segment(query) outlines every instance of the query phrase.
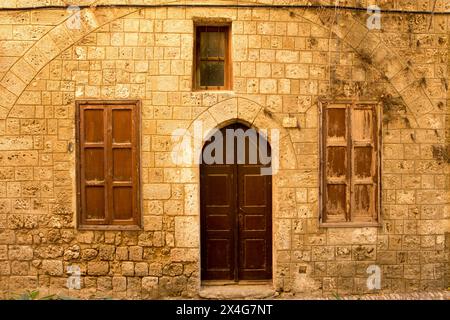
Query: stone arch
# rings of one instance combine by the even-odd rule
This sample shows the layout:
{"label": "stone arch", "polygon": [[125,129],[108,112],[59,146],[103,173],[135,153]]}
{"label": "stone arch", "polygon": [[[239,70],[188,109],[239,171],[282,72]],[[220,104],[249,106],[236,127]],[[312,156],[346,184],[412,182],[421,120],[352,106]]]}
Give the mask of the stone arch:
{"label": "stone arch", "polygon": [[[196,139],[201,152],[206,138],[218,128],[221,128],[234,122],[241,122],[263,134],[271,146],[273,152],[274,145],[271,135],[266,136],[260,129],[275,129],[279,130],[280,136],[279,151],[280,149],[279,162],[280,173],[273,176],[272,191],[272,226],[273,230],[272,241],[272,248],[273,252],[272,257],[272,280],[274,284],[279,283],[280,276],[277,258],[278,253],[275,245],[283,240],[283,232],[277,231],[284,229],[279,219],[279,208],[282,200],[279,195],[280,181],[292,172],[295,172],[298,167],[297,157],[295,153],[292,141],[288,130],[282,127],[279,120],[269,113],[265,112],[265,108],[256,102],[247,98],[239,97],[231,97],[209,107],[196,117],[185,130],[180,130],[180,139],[188,139],[191,141]],[[178,168],[185,167],[179,171],[182,175],[182,170],[191,170],[196,180],[195,184],[199,187],[200,181],[200,166],[196,163],[188,165],[177,165]],[[199,193],[195,194],[197,207],[195,224],[199,235],[201,226],[200,219],[200,208],[197,206],[200,204]],[[200,138],[196,137],[194,130],[196,121],[201,121],[203,126]],[[200,273],[197,280],[200,284]],[[184,151],[179,149],[177,152],[181,153]],[[198,255],[200,262],[200,251]]]}
{"label": "stone arch", "polygon": [[6,119],[17,101],[30,83],[43,68],[65,50],[69,48],[84,37],[106,24],[139,10],[136,8],[87,8],[80,10],[81,29],[68,31],[67,22],[73,15],[68,16],[58,25],[53,28],[29,48],[10,68],[4,75],[0,82],[0,119]]}
{"label": "stone arch", "polygon": [[[372,32],[364,25],[359,22],[350,13],[343,15],[348,22],[338,24],[334,23],[331,27],[333,10],[301,10],[297,16],[320,27],[328,29],[357,52],[361,56],[372,61],[372,66],[381,72],[406,103],[407,107],[416,120],[418,127],[429,127],[432,120],[427,115],[435,108],[424,90],[416,85],[418,78],[411,68],[396,52],[388,47],[376,32]],[[14,64],[5,74],[0,82],[0,119],[6,119],[15,104],[28,85],[44,67],[62,52],[92,32],[104,25],[139,10],[139,8],[122,8],[107,7],[97,8],[83,8],[80,13],[82,28],[76,32],[68,31],[66,24],[69,17],[52,29],[40,39],[20,58]]]}
{"label": "stone arch", "polygon": [[[249,99],[238,97],[234,97],[215,104],[204,111],[194,119],[186,130],[180,130],[180,140],[185,141],[191,141],[194,145],[202,147],[207,138],[217,129],[225,126],[234,122],[242,122],[251,128],[255,128],[268,142],[272,146],[274,145],[273,136],[269,130],[278,130],[279,136],[279,149],[280,169],[297,169],[297,161],[292,142],[288,131],[280,125],[279,121],[272,115],[264,111],[264,107]],[[177,157],[183,157],[186,150],[182,150],[182,145],[175,150]],[[201,136],[196,131],[196,123],[201,123]],[[186,164],[177,164],[180,166],[192,167],[192,165]],[[194,167],[197,166],[194,161]],[[194,155],[191,155],[193,160]]]}
{"label": "stone arch", "polygon": [[347,12],[340,17],[346,21],[335,22],[333,17],[334,11],[328,10],[315,11],[313,10],[304,10],[299,16],[307,21],[325,29],[329,30],[350,47],[363,59],[371,62],[371,67],[380,72],[383,76],[391,85],[403,100],[414,119],[416,127],[429,127],[432,121],[429,117],[429,113],[435,109],[431,99],[422,87],[418,87],[419,78],[405,59],[384,43],[378,32],[369,30],[366,25],[357,20],[354,16]]}

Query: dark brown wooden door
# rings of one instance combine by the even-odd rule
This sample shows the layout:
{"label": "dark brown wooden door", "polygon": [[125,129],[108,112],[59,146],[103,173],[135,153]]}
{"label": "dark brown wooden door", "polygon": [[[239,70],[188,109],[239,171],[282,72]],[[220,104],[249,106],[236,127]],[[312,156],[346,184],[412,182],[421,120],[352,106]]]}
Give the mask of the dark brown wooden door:
{"label": "dark brown wooden door", "polygon": [[[255,163],[251,161],[250,151],[253,146],[258,152],[258,139],[254,140],[247,138],[240,153],[236,137],[234,143],[234,161],[227,164],[226,157],[231,153],[226,150],[227,142],[226,130],[242,130],[246,133],[249,128],[241,124],[234,124],[221,130],[223,137],[223,163],[202,164],[200,168],[201,174],[201,248],[202,280],[260,280],[272,278],[272,229],[271,176],[261,176],[261,168],[265,167],[259,162]],[[211,138],[205,145],[204,152],[215,139]],[[238,164],[238,156],[243,158]]]}

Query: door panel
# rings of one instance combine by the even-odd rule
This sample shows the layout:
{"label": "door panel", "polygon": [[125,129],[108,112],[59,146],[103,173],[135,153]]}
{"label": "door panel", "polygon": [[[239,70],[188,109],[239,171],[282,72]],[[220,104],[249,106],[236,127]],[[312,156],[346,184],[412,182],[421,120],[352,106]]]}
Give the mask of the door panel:
{"label": "door panel", "polygon": [[233,277],[232,260],[233,256],[223,253],[230,252],[231,246],[230,240],[226,238],[224,239],[210,239],[207,243],[206,247],[208,254],[206,262],[206,269],[211,277],[223,277],[223,279],[232,279]]}
{"label": "door panel", "polygon": [[247,280],[258,279],[265,279],[264,274],[260,276],[257,274],[266,269],[267,265],[266,254],[267,256],[267,244],[265,239],[243,239],[241,243],[242,256],[241,258],[240,275],[239,279]]}
{"label": "door panel", "polygon": [[238,167],[238,179],[239,223],[238,227],[239,233],[239,279],[246,280],[269,279],[271,278],[271,201],[269,201],[271,188],[271,176],[260,176],[261,165],[242,165]]}
{"label": "door panel", "polygon": [[[260,176],[262,164],[249,164],[249,149],[250,143],[245,142],[245,164],[237,164],[237,149],[238,145],[235,140],[234,164],[217,164],[210,165],[202,164],[200,168],[201,178],[201,246],[202,280],[259,280],[272,278],[272,225],[271,176]],[[224,139],[224,146],[227,142],[225,131],[229,129],[235,129],[249,130],[245,126],[237,124],[221,129]]]}
{"label": "door panel", "polygon": [[201,179],[201,194],[202,202],[201,207],[202,211],[201,218],[202,272],[202,278],[206,280],[220,279],[229,280],[234,279],[235,265],[234,241],[235,243],[234,228],[236,218],[234,197],[235,193],[235,178],[233,166],[228,165],[218,166],[202,166]]}

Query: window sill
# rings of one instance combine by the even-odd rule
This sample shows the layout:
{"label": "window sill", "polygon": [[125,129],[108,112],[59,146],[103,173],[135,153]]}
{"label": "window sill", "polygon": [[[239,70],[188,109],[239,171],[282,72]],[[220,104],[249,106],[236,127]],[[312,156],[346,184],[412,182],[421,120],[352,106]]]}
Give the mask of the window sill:
{"label": "window sill", "polygon": [[378,228],[382,227],[382,223],[359,223],[348,222],[344,223],[320,223],[319,226],[321,228]]}
{"label": "window sill", "polygon": [[235,91],[228,89],[222,89],[224,90],[216,89],[195,89],[191,91],[195,93],[204,93],[221,94],[227,94],[236,95]]}
{"label": "window sill", "polygon": [[135,225],[79,225],[76,230],[83,231],[142,231],[143,229],[142,227]]}

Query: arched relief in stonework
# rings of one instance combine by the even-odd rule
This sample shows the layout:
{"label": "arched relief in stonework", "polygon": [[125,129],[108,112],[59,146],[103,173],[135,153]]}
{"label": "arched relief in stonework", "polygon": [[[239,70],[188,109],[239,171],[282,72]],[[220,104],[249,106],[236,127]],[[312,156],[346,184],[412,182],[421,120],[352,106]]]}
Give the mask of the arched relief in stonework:
{"label": "arched relief in stonework", "polygon": [[[350,14],[341,14],[340,23],[336,24],[331,10],[296,10],[300,13],[288,17],[306,20],[316,25],[329,30],[331,25],[331,32],[355,50],[359,56],[371,61],[372,67],[380,71],[400,95],[412,115],[418,121],[411,124],[412,127],[422,127],[433,125],[433,119],[428,114],[435,109],[430,99],[423,88],[417,86],[419,78],[411,66],[393,50],[386,45],[377,33],[370,30]],[[100,27],[139,10],[135,8],[101,8],[85,8],[80,11],[81,25],[81,30],[69,30],[66,23],[69,17],[52,29],[33,45],[5,74],[0,82],[0,119],[7,118],[11,110],[28,85],[44,67],[62,52]]]}
{"label": "arched relief in stonework", "polygon": [[[220,102],[210,107],[195,118],[185,132],[180,131],[183,136],[180,141],[187,139],[194,145],[202,145],[216,130],[235,122],[240,122],[250,127],[254,128],[267,139],[270,144],[273,144],[272,138],[274,137],[271,130],[276,130],[278,135],[280,148],[279,159],[280,169],[297,169],[297,163],[296,157],[288,130],[282,127],[278,119],[274,119],[273,115],[265,111],[264,107],[251,100],[244,98],[232,98]],[[185,151],[180,148],[174,151],[182,158]],[[197,133],[195,124],[202,124],[197,128],[201,128],[201,134]],[[193,167],[188,162],[180,166]],[[193,161],[194,165],[195,168],[195,161]]]}

